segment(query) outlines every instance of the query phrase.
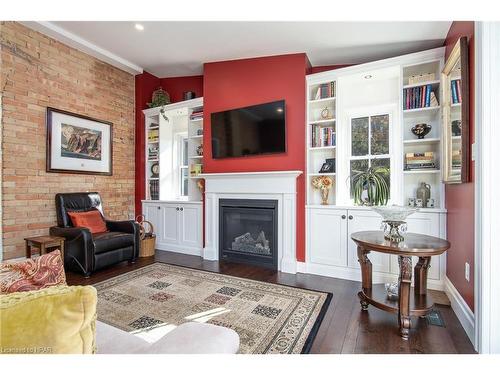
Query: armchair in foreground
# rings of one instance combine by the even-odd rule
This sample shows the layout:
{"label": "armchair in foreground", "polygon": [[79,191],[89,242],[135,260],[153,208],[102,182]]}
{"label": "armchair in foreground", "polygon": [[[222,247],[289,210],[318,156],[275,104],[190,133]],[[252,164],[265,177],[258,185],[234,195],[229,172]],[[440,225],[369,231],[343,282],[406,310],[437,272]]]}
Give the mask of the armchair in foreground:
{"label": "armchair in foreground", "polygon": [[56,194],[55,198],[57,219],[57,226],[50,227],[50,235],[65,237],[64,263],[66,268],[82,273],[87,277],[97,270],[127,260],[134,263],[139,254],[139,225],[132,220],[120,221],[105,220],[108,232],[98,233],[93,233],[86,227],[74,227],[67,212],[84,212],[97,209],[104,218],[101,196],[97,192],[81,193],[64,193]]}

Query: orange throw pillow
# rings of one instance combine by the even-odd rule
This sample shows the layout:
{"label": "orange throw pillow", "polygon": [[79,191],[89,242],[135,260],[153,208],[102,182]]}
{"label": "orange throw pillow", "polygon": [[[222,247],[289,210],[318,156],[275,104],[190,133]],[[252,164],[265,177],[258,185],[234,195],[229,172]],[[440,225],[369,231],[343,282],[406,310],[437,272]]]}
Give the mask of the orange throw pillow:
{"label": "orange throw pillow", "polygon": [[62,258],[59,250],[55,250],[47,254],[17,262],[10,262],[0,263],[0,294],[7,294],[15,292],[23,292],[42,289],[53,286],[62,285],[66,285],[66,281]]}
{"label": "orange throw pillow", "polygon": [[100,233],[108,231],[106,225],[105,221],[103,220],[102,216],[98,210],[89,210],[91,211],[77,212],[67,212],[72,222],[73,226],[78,227],[85,227],[89,229],[91,233]]}

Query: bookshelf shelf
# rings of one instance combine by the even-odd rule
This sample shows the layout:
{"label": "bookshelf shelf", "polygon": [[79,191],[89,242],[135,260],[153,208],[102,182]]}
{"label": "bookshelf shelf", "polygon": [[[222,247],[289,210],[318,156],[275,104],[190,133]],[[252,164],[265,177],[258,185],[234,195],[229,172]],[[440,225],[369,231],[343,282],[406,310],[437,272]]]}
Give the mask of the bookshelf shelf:
{"label": "bookshelf shelf", "polygon": [[316,125],[323,124],[332,123],[336,122],[336,119],[334,117],[333,119],[329,119],[313,121],[309,121],[309,125]]}
{"label": "bookshelf shelf", "polygon": [[308,173],[309,178],[310,177],[321,176],[334,176],[337,174],[335,173]]}
{"label": "bookshelf shelf", "polygon": [[151,162],[157,162],[160,160],[158,159],[149,159],[146,161]]}
{"label": "bookshelf shelf", "polygon": [[418,170],[404,170],[403,173],[406,174],[429,174],[440,173],[440,169],[420,169]]}
{"label": "bookshelf shelf", "polygon": [[318,103],[331,102],[336,100],[336,97],[327,97],[329,98],[325,98],[309,100],[310,105],[311,104]]}
{"label": "bookshelf shelf", "polygon": [[192,139],[202,139],[203,137],[203,135],[192,135],[194,136],[190,136],[187,138]]}
{"label": "bookshelf shelf", "polygon": [[334,149],[337,147],[335,146],[320,146],[318,147],[309,147],[310,152],[311,151],[322,150],[329,150]]}
{"label": "bookshelf shelf", "polygon": [[423,86],[430,85],[434,87],[432,88],[436,88],[440,83],[440,81],[438,80],[434,80],[430,81],[427,81],[419,83],[410,84],[406,85],[403,86],[403,89],[418,87]]}
{"label": "bookshelf shelf", "polygon": [[441,139],[437,138],[425,138],[423,139],[417,139],[405,140],[402,142],[406,145],[423,145],[439,143]]}
{"label": "bookshelf shelf", "polygon": [[196,122],[194,123],[198,122],[202,122],[203,120],[203,118],[199,118],[195,119],[191,119],[188,121],[192,122]]}
{"label": "bookshelf shelf", "polygon": [[199,159],[203,158],[203,156],[195,155],[189,156],[190,159]]}
{"label": "bookshelf shelf", "polygon": [[440,107],[441,106],[435,106],[433,107],[427,107],[412,109],[408,109],[402,111],[405,113],[415,113],[431,111],[439,111]]}

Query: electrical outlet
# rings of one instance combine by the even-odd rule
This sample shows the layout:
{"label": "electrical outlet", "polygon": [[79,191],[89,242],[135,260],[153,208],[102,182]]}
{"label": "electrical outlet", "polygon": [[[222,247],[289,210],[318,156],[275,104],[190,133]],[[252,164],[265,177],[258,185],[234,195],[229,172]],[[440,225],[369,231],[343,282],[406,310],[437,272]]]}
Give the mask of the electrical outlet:
{"label": "electrical outlet", "polygon": [[466,262],[465,265],[465,278],[469,283],[470,279],[470,266],[468,262]]}

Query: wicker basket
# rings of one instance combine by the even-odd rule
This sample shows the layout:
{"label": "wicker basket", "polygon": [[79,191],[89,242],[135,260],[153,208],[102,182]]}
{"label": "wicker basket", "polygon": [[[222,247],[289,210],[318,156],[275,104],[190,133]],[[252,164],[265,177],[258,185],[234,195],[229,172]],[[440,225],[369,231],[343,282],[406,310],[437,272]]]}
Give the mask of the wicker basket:
{"label": "wicker basket", "polygon": [[[154,227],[150,221],[144,220],[141,216],[136,219],[138,221],[140,228],[140,248],[139,257],[147,257],[154,256],[155,254],[156,235],[154,233]],[[146,223],[149,227],[148,231],[146,228]]]}

